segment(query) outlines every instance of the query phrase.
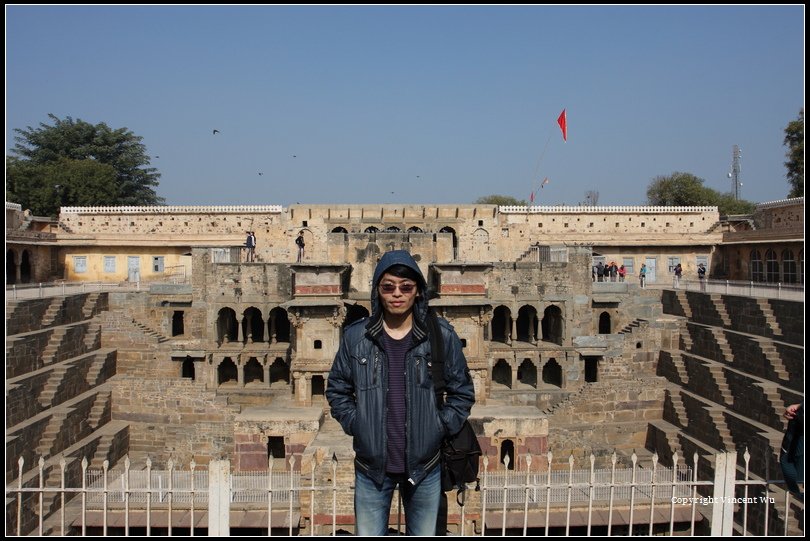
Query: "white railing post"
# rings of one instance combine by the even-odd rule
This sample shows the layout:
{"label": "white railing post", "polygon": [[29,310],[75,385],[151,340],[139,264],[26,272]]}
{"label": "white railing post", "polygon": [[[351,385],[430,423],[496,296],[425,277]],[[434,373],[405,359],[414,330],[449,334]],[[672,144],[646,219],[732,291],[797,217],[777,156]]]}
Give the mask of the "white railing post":
{"label": "white railing post", "polygon": [[711,536],[733,536],[734,491],[736,470],[736,452],[717,453],[715,462],[714,493],[712,499],[712,511]]}
{"label": "white railing post", "polygon": [[229,536],[230,532],[229,523],[229,516],[231,495],[230,470],[230,462],[227,460],[214,460],[209,463],[208,532],[209,536]]}

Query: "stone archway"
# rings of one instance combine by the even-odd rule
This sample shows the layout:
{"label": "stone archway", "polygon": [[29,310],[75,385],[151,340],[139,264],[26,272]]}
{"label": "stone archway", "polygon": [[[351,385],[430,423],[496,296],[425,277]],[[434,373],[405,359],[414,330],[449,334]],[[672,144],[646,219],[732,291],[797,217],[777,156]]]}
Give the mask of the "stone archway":
{"label": "stone archway", "polygon": [[217,382],[219,386],[225,385],[234,386],[238,383],[238,369],[236,365],[230,357],[225,357],[217,368]]}
{"label": "stone archway", "polygon": [[6,282],[8,285],[17,284],[16,273],[16,252],[10,248],[6,253]]}
{"label": "stone archway", "polygon": [[216,325],[216,334],[218,343],[222,344],[224,342],[236,342],[238,339],[238,323],[235,312],[232,308],[226,307],[219,310]]}
{"label": "stone archway", "polygon": [[536,343],[538,321],[536,308],[529,305],[524,305],[519,309],[517,323],[516,321],[517,340],[519,341],[531,343]]}
{"label": "stone archway", "polygon": [[33,276],[33,271],[30,252],[27,250],[23,250],[21,258],[20,267],[20,283],[31,283]]}
{"label": "stone archway", "polygon": [[277,357],[272,363],[269,368],[269,383],[272,387],[275,383],[282,382],[285,386],[290,384],[290,369],[284,359]]}
{"label": "stone archway", "polygon": [[503,385],[511,389],[513,387],[512,380],[512,372],[511,367],[505,359],[498,359],[492,369],[492,382]]}
{"label": "stone archway", "polygon": [[562,388],[562,368],[553,357],[543,366],[542,373],[542,380],[544,384],[553,386],[558,388]]}
{"label": "stone archway", "polygon": [[254,386],[264,384],[264,371],[262,366],[256,357],[250,357],[250,358],[244,367],[244,384],[247,385],[255,381]]}
{"label": "stone archway", "polygon": [[249,307],[243,312],[242,328],[244,339],[246,343],[264,342],[264,322],[261,311],[255,307]]}
{"label": "stone archway", "polygon": [[347,306],[347,311],[346,316],[344,320],[343,327],[344,328],[356,321],[358,321],[366,317],[369,317],[369,312],[364,306],[356,304]]}
{"label": "stone archway", "polygon": [[612,330],[612,323],[610,314],[607,312],[602,312],[599,316],[599,323],[598,334],[611,334]]}
{"label": "stone archway", "polygon": [[290,324],[286,310],[277,306],[271,310],[269,315],[270,319],[270,332],[271,342],[274,343],[280,342],[285,343],[290,343]]}
{"label": "stone archway", "polygon": [[[509,439],[501,441],[500,450],[500,464],[509,470],[515,470],[515,445],[513,441]],[[505,464],[507,456],[509,458],[508,463]]]}
{"label": "stone archway", "polygon": [[564,323],[561,309],[557,306],[552,305],[545,309],[541,325],[542,331],[542,340],[562,345],[563,341]]}
{"label": "stone archway", "polygon": [[505,306],[499,306],[494,309],[492,320],[490,324],[492,331],[492,335],[491,339],[494,341],[510,344],[512,338],[511,334],[512,322],[511,312],[509,308]]}
{"label": "stone archway", "polygon": [[534,363],[531,359],[525,358],[519,367],[517,377],[519,382],[532,387],[537,388],[537,369]]}

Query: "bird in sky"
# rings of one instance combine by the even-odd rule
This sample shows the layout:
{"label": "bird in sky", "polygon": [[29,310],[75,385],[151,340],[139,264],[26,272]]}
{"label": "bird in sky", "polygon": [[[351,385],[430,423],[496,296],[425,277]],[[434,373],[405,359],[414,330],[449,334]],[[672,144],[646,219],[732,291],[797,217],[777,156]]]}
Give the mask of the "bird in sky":
{"label": "bird in sky", "polygon": [[213,135],[215,135],[221,132],[218,131],[220,130],[215,129],[213,129]]}
{"label": "bird in sky", "polygon": [[263,176],[263,172],[258,172],[258,174],[259,176]]}

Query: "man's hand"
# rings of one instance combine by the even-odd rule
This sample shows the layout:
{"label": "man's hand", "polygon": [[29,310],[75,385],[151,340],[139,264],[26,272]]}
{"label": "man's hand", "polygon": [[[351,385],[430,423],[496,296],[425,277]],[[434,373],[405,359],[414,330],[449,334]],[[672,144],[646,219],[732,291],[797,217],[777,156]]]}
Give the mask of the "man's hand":
{"label": "man's hand", "polygon": [[801,404],[800,405],[799,403],[788,406],[783,414],[786,419],[791,420],[795,418],[796,414],[797,411]]}

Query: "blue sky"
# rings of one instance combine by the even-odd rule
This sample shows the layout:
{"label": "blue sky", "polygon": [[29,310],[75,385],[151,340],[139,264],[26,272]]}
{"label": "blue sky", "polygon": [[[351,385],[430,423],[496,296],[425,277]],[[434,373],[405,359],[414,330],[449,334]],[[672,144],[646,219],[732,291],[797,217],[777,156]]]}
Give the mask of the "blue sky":
{"label": "blue sky", "polygon": [[[599,204],[645,204],[647,187],[654,177],[684,170],[706,180],[705,186],[728,193],[733,145],[741,146],[741,198],[757,202],[786,198],[784,129],[804,105],[804,6],[670,7],[426,6],[417,7],[215,6],[6,6],[6,149],[13,146],[13,129],[49,122],[48,113],[131,130],[140,137],[162,176],[157,192],[173,205],[377,203],[469,203],[491,193],[526,199],[537,190],[535,204],[578,204],[589,190],[599,191]],[[556,119],[564,107],[568,117],[568,141],[564,143]]]}

